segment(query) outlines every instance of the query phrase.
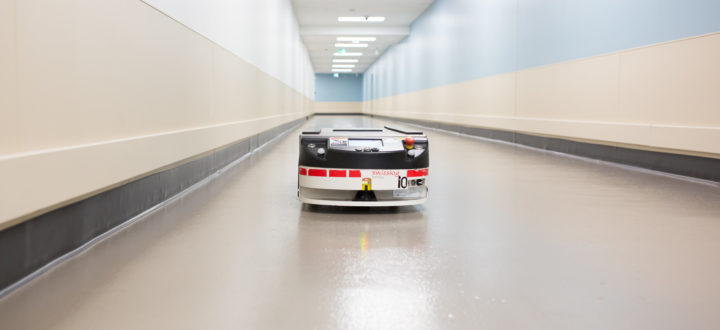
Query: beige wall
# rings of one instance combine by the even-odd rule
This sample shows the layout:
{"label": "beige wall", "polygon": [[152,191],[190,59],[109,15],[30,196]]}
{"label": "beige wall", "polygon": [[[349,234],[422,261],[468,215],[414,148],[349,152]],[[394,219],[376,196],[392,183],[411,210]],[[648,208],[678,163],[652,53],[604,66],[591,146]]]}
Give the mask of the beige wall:
{"label": "beige wall", "polygon": [[40,212],[244,138],[270,128],[310,114],[312,101],[302,94],[214,43],[140,1],[132,0],[86,0],[62,1],[40,0],[0,0],[0,183],[0,228]]}
{"label": "beige wall", "polygon": [[398,117],[417,118],[458,124],[518,131],[651,149],[716,157],[720,158],[720,63],[720,33],[707,35],[525,70],[364,102],[364,112]]}
{"label": "beige wall", "polygon": [[362,102],[315,102],[313,110],[316,113],[361,113],[363,109]]}
{"label": "beige wall", "polygon": [[[16,84],[17,76],[16,45],[15,2],[10,0],[0,0],[0,144],[10,144],[15,143],[17,133],[16,127],[13,123],[17,121],[18,116],[17,99],[17,88]],[[2,204],[2,200],[0,200],[0,205]]]}

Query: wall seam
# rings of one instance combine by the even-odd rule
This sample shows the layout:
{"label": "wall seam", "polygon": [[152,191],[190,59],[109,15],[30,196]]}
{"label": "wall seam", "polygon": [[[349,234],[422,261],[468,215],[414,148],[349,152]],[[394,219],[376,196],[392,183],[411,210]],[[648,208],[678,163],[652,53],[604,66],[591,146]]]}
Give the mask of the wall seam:
{"label": "wall seam", "polygon": [[514,22],[515,30],[515,46],[514,85],[514,92],[515,96],[513,114],[517,117],[519,113],[519,54],[520,56],[519,47],[519,34],[520,26],[519,22],[520,18],[520,0],[516,0],[516,7],[515,24]]}
{"label": "wall seam", "polygon": [[33,211],[21,216],[7,220],[0,219],[0,232],[8,221],[17,221],[21,222],[25,220],[51,211],[104,192],[135,181],[175,168],[179,167],[196,160],[207,156],[257,136],[270,130],[286,125],[307,117],[301,116],[296,118],[279,125],[274,126],[265,131],[249,135],[241,139],[233,141],[198,154],[193,155],[153,169],[149,171],[127,178],[106,186],[96,189],[87,192],[68,199]]}
{"label": "wall seam", "polygon": [[622,85],[621,87],[622,81],[622,54],[618,54],[617,59],[617,79],[616,92],[617,90],[616,99],[616,116],[619,116],[624,110],[622,99]]}
{"label": "wall seam", "polygon": [[473,114],[440,112],[427,112],[405,111],[401,111],[396,113],[433,115],[438,116],[451,116],[468,117],[494,119],[526,120],[531,121],[540,121],[555,122],[572,123],[595,124],[625,126],[650,127],[651,126],[666,128],[694,129],[703,130],[720,130],[720,127],[708,126],[673,125],[663,124],[639,123],[612,121],[580,120],[578,119],[560,119],[552,118],[530,117],[505,116],[495,115]]}
{"label": "wall seam", "polygon": [[158,133],[138,135],[134,136],[87,143],[76,144],[68,146],[62,146],[58,147],[41,149],[37,150],[0,155],[0,162],[15,159],[40,155],[50,153],[67,151],[110,144],[125,142],[169,135],[178,134],[209,129],[221,128],[221,127],[260,121],[295,115],[304,114],[304,112],[296,112],[290,113],[284,113],[268,116],[229,122],[225,122],[220,124],[207,125],[168,131]]}
{"label": "wall seam", "polygon": [[[218,100],[218,94],[216,80],[217,80],[216,69],[216,65],[217,47],[213,46],[210,53],[211,58],[210,62],[211,76],[211,88],[212,94],[211,98],[212,116],[213,117],[217,116],[219,111]],[[214,118],[212,119],[214,122]]]}

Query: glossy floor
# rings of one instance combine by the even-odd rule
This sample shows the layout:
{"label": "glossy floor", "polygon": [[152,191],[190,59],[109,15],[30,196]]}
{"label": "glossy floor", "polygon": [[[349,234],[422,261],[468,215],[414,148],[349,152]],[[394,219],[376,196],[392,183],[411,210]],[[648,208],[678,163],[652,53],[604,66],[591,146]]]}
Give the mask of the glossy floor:
{"label": "glossy floor", "polygon": [[[718,329],[720,318],[720,188],[504,144],[428,130],[431,146],[431,199],[424,206],[393,209],[308,208],[296,200],[297,131],[281,138],[214,180],[48,272],[0,301],[0,329],[519,329]],[[344,126],[370,126],[382,124],[366,117],[315,117],[305,127]]]}

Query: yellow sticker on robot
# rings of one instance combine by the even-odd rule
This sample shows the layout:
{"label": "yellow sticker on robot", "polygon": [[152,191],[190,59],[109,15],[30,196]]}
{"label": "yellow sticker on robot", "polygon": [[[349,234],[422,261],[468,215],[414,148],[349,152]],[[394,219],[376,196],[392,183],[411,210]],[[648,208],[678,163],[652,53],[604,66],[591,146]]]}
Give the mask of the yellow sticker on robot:
{"label": "yellow sticker on robot", "polygon": [[365,191],[371,191],[372,189],[372,179],[370,178],[363,178],[362,181],[362,190]]}

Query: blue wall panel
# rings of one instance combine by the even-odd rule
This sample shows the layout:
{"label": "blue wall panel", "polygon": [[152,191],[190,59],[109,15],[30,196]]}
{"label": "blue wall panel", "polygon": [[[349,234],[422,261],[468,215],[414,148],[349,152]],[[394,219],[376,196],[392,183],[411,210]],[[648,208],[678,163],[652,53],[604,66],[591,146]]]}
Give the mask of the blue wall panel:
{"label": "blue wall panel", "polygon": [[332,74],[316,74],[315,96],[315,100],[319,102],[361,102],[363,99],[363,79],[362,75],[348,74],[340,74],[338,78],[334,78]]}
{"label": "blue wall panel", "polygon": [[518,69],[522,69],[596,55],[713,32],[720,31],[720,0],[610,0],[600,1],[578,0],[520,0],[518,10]]}
{"label": "blue wall panel", "polygon": [[720,0],[514,0],[437,0],[412,24],[410,36],[387,51],[364,75],[365,99],[379,98],[545,65],[703,34],[720,31]]}

